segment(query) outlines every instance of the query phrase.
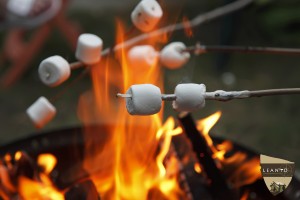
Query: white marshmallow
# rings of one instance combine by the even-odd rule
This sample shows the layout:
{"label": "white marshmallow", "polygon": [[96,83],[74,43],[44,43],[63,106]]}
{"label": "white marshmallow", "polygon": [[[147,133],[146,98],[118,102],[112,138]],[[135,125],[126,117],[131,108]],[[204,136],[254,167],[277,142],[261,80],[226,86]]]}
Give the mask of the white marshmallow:
{"label": "white marshmallow", "polygon": [[205,98],[206,86],[203,84],[180,84],[176,86],[175,91],[176,99],[173,103],[173,108],[178,111],[181,111],[190,112],[198,110],[204,107],[205,105]]}
{"label": "white marshmallow", "polygon": [[63,58],[60,56],[52,56],[42,61],[40,65],[38,71],[40,79],[43,83],[51,87],[54,87],[59,85],[65,81],[70,77],[71,71],[69,63]]}
{"label": "white marshmallow", "polygon": [[101,57],[102,47],[103,47],[103,43],[102,39],[95,35],[86,33],[87,34],[81,34],[78,39],[77,44],[76,53],[75,55],[77,59],[85,64],[92,65],[90,64],[94,64],[100,61]]}
{"label": "white marshmallow", "polygon": [[144,32],[147,32],[152,30],[157,24],[161,18],[163,14],[162,8],[160,7],[159,3],[155,0],[142,0],[135,8],[131,14],[131,19],[134,25],[140,30]]}
{"label": "white marshmallow", "polygon": [[30,12],[31,11],[33,6],[35,2],[34,0],[8,0],[7,3],[7,10],[12,13],[18,16],[27,17],[27,16]]}
{"label": "white marshmallow", "polygon": [[37,128],[41,128],[45,125],[52,120],[56,113],[56,109],[45,97],[41,97],[33,103],[27,110],[26,112],[29,117],[35,125]]}
{"label": "white marshmallow", "polygon": [[140,71],[144,72],[150,69],[151,69],[151,67],[155,66],[158,60],[158,52],[150,45],[143,45],[139,46],[136,46],[130,49],[128,53],[128,62],[130,66],[131,69],[136,72],[140,72]]}
{"label": "white marshmallow", "polygon": [[170,69],[175,69],[179,68],[188,62],[190,58],[190,53],[188,52],[183,52],[186,48],[185,44],[181,42],[173,42],[169,44],[162,49],[160,55],[160,60],[163,65]]}
{"label": "white marshmallow", "polygon": [[160,111],[162,103],[161,94],[161,92],[159,88],[151,84],[141,84],[139,85],[133,85],[128,89],[127,94],[128,94],[133,96],[130,98],[126,98],[126,107],[129,114],[134,115],[150,115],[158,113]]}

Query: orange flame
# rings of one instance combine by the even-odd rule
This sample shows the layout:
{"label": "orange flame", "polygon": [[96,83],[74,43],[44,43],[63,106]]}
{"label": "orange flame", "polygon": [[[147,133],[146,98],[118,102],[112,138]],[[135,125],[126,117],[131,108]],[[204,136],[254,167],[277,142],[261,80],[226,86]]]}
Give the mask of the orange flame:
{"label": "orange flame", "polygon": [[42,154],[40,155],[39,156],[37,162],[40,167],[41,165],[44,169],[44,171],[48,176],[55,166],[57,162],[57,159],[51,154]]}
{"label": "orange flame", "polygon": [[20,177],[19,182],[20,187],[19,190],[20,196],[24,199],[28,199],[28,200],[32,199],[39,200],[46,200],[44,199],[53,200],[64,200],[64,195],[60,192],[50,185],[46,184],[42,184],[36,181],[34,181],[24,177]]}
{"label": "orange flame", "polygon": [[[135,63],[128,63],[127,58],[127,53],[128,49],[122,48],[116,55],[116,59],[120,62],[116,62],[114,58],[105,58],[99,65],[95,66],[91,69],[91,74],[94,88],[92,93],[87,93],[81,97],[79,107],[79,115],[86,126],[92,123],[107,124],[100,129],[87,127],[85,133],[86,137],[86,152],[84,164],[85,169],[92,174],[92,179],[103,199],[146,199],[150,196],[153,196],[153,191],[158,190],[160,195],[155,195],[156,199],[164,198],[175,199],[178,189],[176,178],[168,173],[164,161],[170,146],[172,136],[182,132],[180,128],[174,129],[174,120],[170,118],[164,126],[162,126],[162,112],[153,116],[132,117],[127,113],[125,103],[121,101],[116,102],[115,94],[118,92],[125,92],[131,85],[136,84],[148,83],[156,85],[163,89],[162,73],[157,63],[148,69],[137,74],[133,69],[137,69],[140,66],[133,66]],[[125,41],[124,29],[120,22],[117,26],[117,43],[119,44]],[[149,45],[157,46],[157,37],[145,42]],[[176,169],[176,165],[171,161],[172,168]]]}
{"label": "orange flame", "polygon": [[63,200],[65,199],[63,193],[55,188],[49,176],[48,176],[51,172],[55,166],[57,161],[55,157],[53,155],[49,154],[41,154],[40,156],[39,154],[37,161],[39,166],[44,168],[44,172],[39,174],[39,179],[41,180],[33,180],[23,176],[19,177],[18,184],[19,186],[18,191],[21,197],[26,200],[32,199],[41,200],[47,199],[52,200]]}
{"label": "orange flame", "polygon": [[213,141],[209,135],[209,132],[213,126],[217,123],[221,116],[221,112],[216,112],[216,113],[204,119],[197,122],[197,126],[198,130],[202,133],[205,138],[207,143],[211,150],[213,158],[216,160],[216,164],[221,168],[233,186],[237,188],[245,185],[250,184],[261,178],[260,165],[259,159],[255,157],[249,160],[246,154],[242,152],[237,152],[230,156],[226,156],[227,153],[231,151],[233,147],[232,143],[228,141],[224,141],[224,142],[220,144],[214,145]]}

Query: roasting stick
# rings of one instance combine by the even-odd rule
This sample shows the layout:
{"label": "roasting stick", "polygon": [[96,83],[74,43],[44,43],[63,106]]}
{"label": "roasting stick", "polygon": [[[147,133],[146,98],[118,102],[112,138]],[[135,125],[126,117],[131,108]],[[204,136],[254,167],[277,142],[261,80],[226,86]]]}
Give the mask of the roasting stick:
{"label": "roasting stick", "polygon": [[[215,52],[234,53],[255,54],[268,54],[287,55],[300,55],[300,49],[298,48],[291,48],[269,47],[265,47],[243,46],[233,46],[211,45],[202,45],[196,44],[195,46],[191,46],[181,51],[186,52],[193,53],[197,55],[204,53]],[[79,61],[70,64],[70,68],[73,70],[84,67],[86,65],[85,64]],[[108,48],[103,51],[102,55],[103,57],[107,55],[112,51]],[[119,48],[114,48],[115,51]]]}
{"label": "roasting stick", "polygon": [[[114,52],[118,51],[122,49],[131,47],[148,39],[161,36],[172,32],[182,30],[186,27],[184,22],[181,23],[173,24],[157,29],[153,31],[144,33],[130,39],[114,46],[115,47],[104,49],[101,54],[102,57],[107,56],[110,52],[114,51]],[[213,20],[229,14],[241,9],[251,4],[254,0],[237,0],[234,2],[226,5],[197,16],[191,20],[189,22],[190,26],[193,27],[199,26],[203,24]],[[85,66],[84,62],[79,61],[78,62],[70,63],[71,67],[71,69],[75,69],[80,68]]]}
{"label": "roasting stick", "polygon": [[200,45],[199,43],[194,46],[187,47],[183,52],[188,52],[198,54],[206,53],[211,52],[215,52],[236,53],[251,53],[256,54],[254,53],[265,54],[270,54],[291,55],[300,55],[300,49],[298,48],[289,48],[269,47],[263,47],[243,46],[232,46],[212,45]]}
{"label": "roasting stick", "polygon": [[179,84],[175,87],[174,94],[162,94],[159,88],[154,85],[150,84],[145,84],[133,85],[127,90],[126,94],[119,93],[115,96],[127,99],[126,100],[126,107],[129,114],[134,115],[150,115],[158,113],[161,109],[162,105],[162,101],[172,101],[173,109],[179,112],[191,112],[205,108],[206,100],[227,101],[235,99],[245,99],[247,98],[258,97],[280,95],[287,95],[300,94],[300,88],[291,88],[279,89],[261,90],[251,91],[247,90],[239,91],[227,91],[219,90],[212,92],[206,92],[206,86],[203,84],[188,83],[186,84]]}
{"label": "roasting stick", "polygon": [[[204,96],[206,100],[227,101],[235,99],[243,99],[255,97],[273,96],[278,95],[287,95],[300,94],[300,88],[286,88],[284,89],[276,89],[262,90],[250,91],[246,90],[240,91],[227,91],[219,90],[212,92],[205,92]],[[162,94],[160,98],[164,101],[175,101],[177,98],[175,94]],[[123,94],[119,93],[115,96],[122,98],[132,98],[132,94]]]}

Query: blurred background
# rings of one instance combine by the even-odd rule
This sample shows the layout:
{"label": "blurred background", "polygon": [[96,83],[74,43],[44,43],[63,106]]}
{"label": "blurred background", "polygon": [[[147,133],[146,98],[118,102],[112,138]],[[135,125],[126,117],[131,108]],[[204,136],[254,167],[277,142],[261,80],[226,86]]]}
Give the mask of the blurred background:
{"label": "blurred background", "polygon": [[[104,48],[114,45],[117,18],[121,19],[130,27],[130,13],[139,0],[69,0],[59,15],[60,19],[56,19],[46,27],[37,27],[25,31],[12,29],[0,31],[0,81],[1,85],[0,94],[0,146],[31,134],[36,134],[42,131],[71,127],[81,125],[77,115],[77,105],[80,94],[91,88],[91,83],[88,75],[72,86],[67,88],[55,103],[58,113],[54,120],[47,125],[43,130],[36,130],[26,115],[25,111],[38,97],[43,96],[50,98],[56,96],[65,88],[65,84],[55,88],[49,88],[41,83],[38,78],[37,69],[40,61],[52,55],[60,55],[70,61],[74,61],[74,39],[76,34],[87,32],[98,35],[104,40]],[[212,130],[212,134],[226,138],[242,144],[263,154],[295,161],[300,170],[300,96],[281,96],[232,101],[228,102],[207,102],[207,106],[198,113],[194,113],[195,119],[200,119],[221,110],[223,114],[219,122]],[[172,71],[165,69],[164,79],[167,93],[172,93],[175,86],[181,82],[193,82],[206,84],[208,92],[220,89],[227,90],[253,90],[277,88],[300,87],[300,57],[284,55],[230,54],[208,53],[197,56],[193,56],[188,64],[181,69]],[[242,10],[193,29],[193,37],[187,38],[182,30],[171,35],[170,41],[182,41],[187,45],[193,45],[198,41],[207,45],[274,46],[296,48],[300,48],[300,1],[290,0],[255,0],[253,4]],[[231,0],[207,0],[203,1],[189,0],[162,0],[165,20],[177,18],[180,22],[184,16],[190,19],[200,14],[233,1]],[[11,56],[9,52],[19,52],[21,44],[10,42],[13,37],[22,38],[22,42],[26,42],[26,48],[36,46],[34,55],[29,55],[24,52],[19,56]],[[165,117],[176,114],[171,108],[170,104],[166,104]],[[82,70],[75,70],[72,75],[71,79],[77,78]],[[34,39],[40,40],[41,45],[37,47]],[[16,74],[12,71],[21,71]],[[25,67],[22,63],[27,63]]]}

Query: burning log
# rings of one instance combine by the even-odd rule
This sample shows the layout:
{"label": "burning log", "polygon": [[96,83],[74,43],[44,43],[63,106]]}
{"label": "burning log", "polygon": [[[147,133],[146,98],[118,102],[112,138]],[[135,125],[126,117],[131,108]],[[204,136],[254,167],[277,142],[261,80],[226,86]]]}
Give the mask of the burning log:
{"label": "burning log", "polygon": [[190,140],[194,151],[206,174],[209,180],[209,188],[211,192],[215,199],[226,199],[231,200],[238,199],[236,194],[229,187],[224,176],[220,170],[217,166],[212,156],[212,152],[210,150],[204,137],[199,133],[193,120],[191,114],[182,113],[179,117],[179,121],[184,130],[185,133]]}
{"label": "burning log", "polygon": [[100,200],[96,187],[92,181],[91,180],[87,180],[79,183],[77,183],[68,190],[65,194],[65,200],[75,200],[73,199],[82,200]]}

